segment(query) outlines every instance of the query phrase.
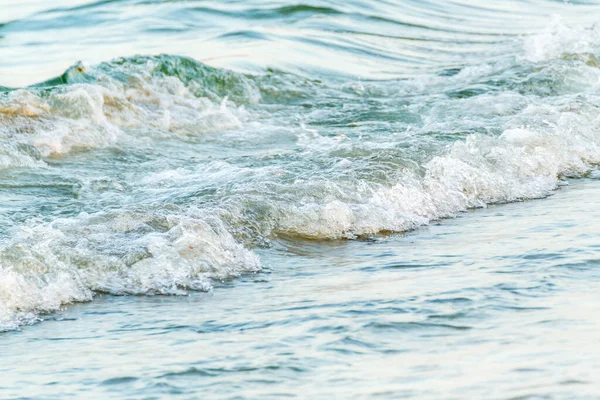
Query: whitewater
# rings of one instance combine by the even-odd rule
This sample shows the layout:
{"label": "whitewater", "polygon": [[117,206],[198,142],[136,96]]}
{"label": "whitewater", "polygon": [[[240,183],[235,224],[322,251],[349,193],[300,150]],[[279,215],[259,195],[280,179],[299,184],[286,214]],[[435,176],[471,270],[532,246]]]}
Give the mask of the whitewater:
{"label": "whitewater", "polygon": [[[343,398],[462,398],[598,398],[594,373],[600,364],[595,352],[575,359],[580,339],[594,349],[598,277],[596,209],[600,159],[600,2],[511,1],[321,1],[298,3],[271,1],[60,1],[51,5],[38,1],[0,4],[0,336],[4,348],[0,397],[15,398],[202,396],[213,398],[332,397],[334,387],[356,384]],[[125,371],[103,354],[88,363],[78,343],[86,339],[85,348],[113,348]],[[41,373],[50,361],[58,363],[56,378]],[[533,352],[525,361],[536,365],[521,367],[518,355]],[[71,355],[69,360],[54,361],[54,352]],[[27,368],[32,368],[25,391],[22,386]],[[24,361],[32,351],[40,362]]]}

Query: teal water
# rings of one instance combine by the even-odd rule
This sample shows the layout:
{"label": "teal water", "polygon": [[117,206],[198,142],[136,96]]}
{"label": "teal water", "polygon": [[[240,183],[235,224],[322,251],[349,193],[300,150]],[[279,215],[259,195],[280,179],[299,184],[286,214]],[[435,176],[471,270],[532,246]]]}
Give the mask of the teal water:
{"label": "teal water", "polygon": [[600,54],[599,1],[311,1],[304,2],[260,1],[9,1],[0,5],[0,366],[0,398],[499,398],[599,398],[597,343],[598,227],[596,223],[600,151]]}

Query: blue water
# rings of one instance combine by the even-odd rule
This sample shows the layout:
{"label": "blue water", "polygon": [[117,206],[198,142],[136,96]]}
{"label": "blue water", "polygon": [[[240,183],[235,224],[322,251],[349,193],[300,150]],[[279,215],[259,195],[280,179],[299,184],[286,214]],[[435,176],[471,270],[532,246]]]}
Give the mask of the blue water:
{"label": "blue water", "polygon": [[598,335],[598,209],[600,150],[600,29],[597,24],[600,2],[516,1],[319,1],[299,3],[279,1],[58,1],[9,1],[0,5],[0,352],[0,398],[399,398],[600,399]]}

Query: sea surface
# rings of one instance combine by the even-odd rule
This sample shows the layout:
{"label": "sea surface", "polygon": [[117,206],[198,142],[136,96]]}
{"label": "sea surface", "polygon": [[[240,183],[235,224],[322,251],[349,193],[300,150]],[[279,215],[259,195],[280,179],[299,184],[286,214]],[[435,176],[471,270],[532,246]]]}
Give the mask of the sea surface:
{"label": "sea surface", "polygon": [[3,0],[0,4],[0,399],[333,399],[600,399],[600,1],[496,0],[220,0]]}

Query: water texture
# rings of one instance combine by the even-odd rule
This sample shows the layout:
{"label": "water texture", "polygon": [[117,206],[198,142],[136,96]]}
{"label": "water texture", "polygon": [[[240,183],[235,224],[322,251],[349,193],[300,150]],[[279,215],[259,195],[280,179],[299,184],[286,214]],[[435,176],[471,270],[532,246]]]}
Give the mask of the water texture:
{"label": "water texture", "polygon": [[1,398],[117,397],[252,398],[274,397],[347,398],[512,398],[598,398],[596,336],[600,323],[594,313],[598,298],[596,199],[599,192],[600,125],[600,2],[518,1],[189,1],[8,1],[0,5],[0,290]]}

